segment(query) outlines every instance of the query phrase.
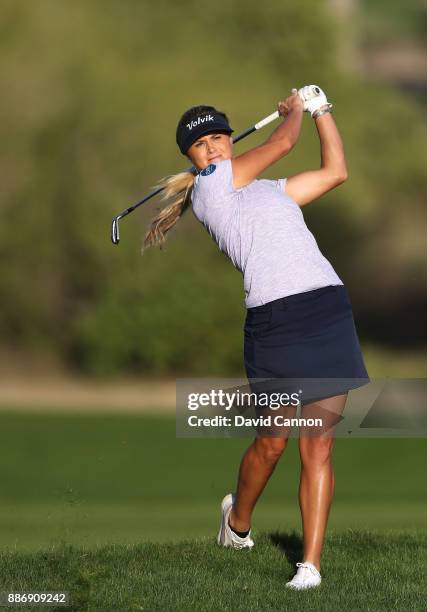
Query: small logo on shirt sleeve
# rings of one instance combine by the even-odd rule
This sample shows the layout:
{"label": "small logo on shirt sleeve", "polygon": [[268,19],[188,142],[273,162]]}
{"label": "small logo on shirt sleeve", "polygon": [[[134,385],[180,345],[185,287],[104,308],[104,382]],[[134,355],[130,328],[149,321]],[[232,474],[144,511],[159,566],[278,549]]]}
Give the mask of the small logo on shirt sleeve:
{"label": "small logo on shirt sleeve", "polygon": [[216,165],[214,164],[209,164],[200,174],[203,176],[207,176],[213,173],[216,169]]}

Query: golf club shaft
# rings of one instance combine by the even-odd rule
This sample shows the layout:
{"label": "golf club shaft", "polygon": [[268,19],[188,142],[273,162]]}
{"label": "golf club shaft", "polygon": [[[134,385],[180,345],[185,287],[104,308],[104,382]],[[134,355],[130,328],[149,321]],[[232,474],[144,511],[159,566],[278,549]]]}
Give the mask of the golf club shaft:
{"label": "golf club shaft", "polygon": [[[112,222],[111,231],[111,239],[114,244],[118,244],[120,240],[118,222],[137,208],[149,200],[163,191],[165,187],[159,187],[147,195],[141,200],[114,217]],[[253,126],[233,138],[233,143],[236,143],[255,131],[270,123],[279,117],[279,112],[276,111],[260,121]],[[195,171],[193,166],[186,170],[186,172]]]}

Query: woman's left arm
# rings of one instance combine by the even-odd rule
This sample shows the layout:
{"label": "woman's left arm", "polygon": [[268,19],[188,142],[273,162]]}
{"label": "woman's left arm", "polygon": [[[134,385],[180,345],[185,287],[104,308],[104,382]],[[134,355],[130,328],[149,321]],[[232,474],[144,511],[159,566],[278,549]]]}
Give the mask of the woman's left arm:
{"label": "woman's left arm", "polygon": [[321,165],[320,169],[303,172],[287,178],[285,186],[285,192],[301,207],[324,195],[324,194],[347,180],[348,175],[343,143],[337,127],[331,114],[328,112],[315,119],[316,126],[319,136],[321,148]]}

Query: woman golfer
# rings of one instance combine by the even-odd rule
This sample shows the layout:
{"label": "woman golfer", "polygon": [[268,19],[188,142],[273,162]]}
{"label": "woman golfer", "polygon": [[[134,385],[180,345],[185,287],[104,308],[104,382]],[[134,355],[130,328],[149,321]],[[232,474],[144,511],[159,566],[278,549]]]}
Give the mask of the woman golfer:
{"label": "woman golfer", "polygon": [[[349,390],[369,381],[355,329],[351,305],[345,287],[329,262],[321,253],[313,236],[305,224],[301,208],[347,180],[347,171],[343,145],[325,94],[319,87],[313,98],[313,86],[307,86],[278,103],[278,109],[284,120],[263,144],[234,157],[230,126],[226,115],[210,106],[197,106],[186,111],[179,122],[176,135],[179,148],[199,172],[197,176],[187,172],[164,179],[165,193],[170,202],[157,216],[145,238],[145,245],[161,244],[167,232],[192,201],[195,215],[223,251],[243,274],[246,309],[244,351],[246,372],[249,379],[287,379],[292,378],[341,380],[342,384],[312,403],[329,414],[341,415]],[[334,436],[299,436],[301,467],[299,500],[302,517],[304,548],[303,558],[294,577],[285,586],[296,589],[306,589],[321,584],[320,560],[326,526],[334,490],[334,474],[331,460]],[[287,443],[287,437],[257,435],[241,460],[236,495],[229,494],[222,500],[218,544],[237,548],[250,548],[255,544],[250,536],[252,512]],[[261,173],[288,153],[298,140],[304,111],[311,113],[320,139],[321,157],[320,168],[277,180],[256,180]]]}

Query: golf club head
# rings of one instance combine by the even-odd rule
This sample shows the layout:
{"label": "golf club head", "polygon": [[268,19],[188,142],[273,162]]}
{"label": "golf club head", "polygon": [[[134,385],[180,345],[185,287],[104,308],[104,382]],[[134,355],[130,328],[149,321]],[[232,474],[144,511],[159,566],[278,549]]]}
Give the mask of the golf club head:
{"label": "golf club head", "polygon": [[118,244],[120,240],[119,229],[119,225],[118,223],[120,216],[115,216],[112,221],[111,232],[111,239],[113,243],[114,244]]}

